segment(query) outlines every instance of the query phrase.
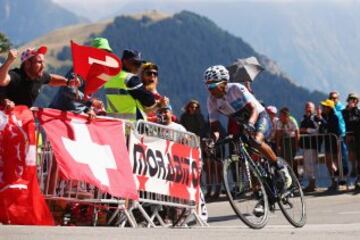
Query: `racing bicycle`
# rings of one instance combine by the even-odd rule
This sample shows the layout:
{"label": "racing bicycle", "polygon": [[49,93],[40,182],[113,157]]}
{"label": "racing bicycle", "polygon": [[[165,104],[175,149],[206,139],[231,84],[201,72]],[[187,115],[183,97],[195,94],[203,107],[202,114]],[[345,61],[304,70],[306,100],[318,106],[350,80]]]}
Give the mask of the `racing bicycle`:
{"label": "racing bicycle", "polygon": [[243,126],[243,134],[239,137],[229,136],[215,143],[210,139],[202,139],[205,143],[205,151],[213,156],[216,156],[216,152],[220,152],[220,160],[223,166],[222,175],[226,194],[231,205],[237,216],[249,227],[255,229],[263,228],[267,223],[269,219],[269,212],[273,212],[277,210],[276,205],[278,205],[283,214],[290,224],[296,227],[303,227],[306,222],[306,210],[303,191],[301,185],[292,168],[283,160],[278,159],[288,171],[292,179],[290,186],[284,187],[284,176],[278,173],[265,157],[248,143],[251,135],[244,124]]}

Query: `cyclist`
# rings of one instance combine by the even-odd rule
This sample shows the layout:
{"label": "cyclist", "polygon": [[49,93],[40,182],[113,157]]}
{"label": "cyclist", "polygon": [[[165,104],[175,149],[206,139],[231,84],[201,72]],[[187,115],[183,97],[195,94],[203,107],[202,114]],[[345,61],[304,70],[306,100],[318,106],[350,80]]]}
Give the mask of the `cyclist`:
{"label": "cyclist", "polygon": [[217,65],[208,68],[204,74],[204,81],[210,93],[207,104],[208,108],[210,125],[212,136],[216,142],[219,137],[220,115],[224,115],[228,117],[233,117],[242,123],[246,123],[251,133],[250,140],[250,144],[261,152],[270,162],[275,168],[277,173],[284,180],[284,190],[291,186],[292,180],[288,171],[281,162],[271,148],[265,141],[271,135],[271,121],[265,109],[254,96],[249,91],[245,86],[239,83],[228,83],[230,77],[227,69],[221,65]]}

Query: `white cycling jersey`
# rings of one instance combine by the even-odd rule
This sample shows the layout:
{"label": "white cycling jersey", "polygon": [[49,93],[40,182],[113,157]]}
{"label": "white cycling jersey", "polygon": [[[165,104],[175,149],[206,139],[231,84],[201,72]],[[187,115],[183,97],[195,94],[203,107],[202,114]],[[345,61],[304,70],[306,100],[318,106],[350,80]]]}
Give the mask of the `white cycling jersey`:
{"label": "white cycling jersey", "polygon": [[239,83],[227,83],[226,94],[221,98],[217,98],[211,95],[208,98],[207,104],[210,122],[219,121],[221,114],[227,116],[231,116],[231,115],[240,111],[249,103],[254,103],[255,107],[259,114],[266,110],[255,97],[249,91],[245,86]]}

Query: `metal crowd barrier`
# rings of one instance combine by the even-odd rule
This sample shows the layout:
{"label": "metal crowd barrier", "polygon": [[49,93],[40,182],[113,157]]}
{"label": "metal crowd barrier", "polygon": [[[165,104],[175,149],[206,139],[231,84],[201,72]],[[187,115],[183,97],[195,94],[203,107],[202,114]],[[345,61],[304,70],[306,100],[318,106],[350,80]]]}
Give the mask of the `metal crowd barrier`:
{"label": "metal crowd barrier", "polygon": [[[124,227],[127,222],[131,227],[136,227],[136,222],[130,211],[129,201],[113,197],[110,194],[102,192],[94,186],[81,181],[66,180],[60,176],[61,174],[57,167],[56,161],[50,144],[46,139],[46,135],[41,126],[37,125],[37,155],[38,177],[41,190],[49,205],[50,209],[58,223],[66,225],[68,221],[72,222],[74,217],[69,215],[74,207],[79,206],[80,215],[89,214],[81,211],[86,211],[86,207],[92,211],[91,221],[92,226],[101,225],[114,225]],[[131,123],[126,123],[126,128],[131,127]],[[82,225],[85,223],[77,222],[75,224]],[[87,225],[89,224],[88,219],[86,219]]]}
{"label": "metal crowd barrier", "polygon": [[347,177],[344,173],[341,143],[342,139],[338,136],[334,134],[321,134],[317,133],[315,134],[301,134],[299,144],[296,147],[294,138],[286,137],[282,139],[281,146],[282,150],[279,155],[283,157],[293,168],[304,185],[311,179],[315,179],[317,187],[323,188],[330,186],[333,180],[337,182],[344,181],[347,185]]}
{"label": "metal crowd barrier", "polygon": [[[341,148],[341,139],[334,134],[302,134],[300,136],[299,147],[292,143],[292,138],[288,137],[283,138],[281,145],[281,149],[286,151],[276,153],[283,157],[293,168],[304,185],[308,182],[310,178],[315,178],[317,187],[323,188],[331,186],[331,179],[335,178],[346,181],[346,177],[344,173]],[[222,184],[222,176],[221,164],[218,160],[219,148],[218,153],[214,152],[210,153],[205,152],[203,157],[204,165],[202,176],[202,187],[206,190],[205,195],[209,201],[209,199],[216,200],[221,192]],[[335,167],[338,169],[336,176],[331,169]],[[222,153],[224,150],[220,150]]]}
{"label": "metal crowd barrier", "polygon": [[[133,227],[139,226],[136,211],[137,209],[146,222],[146,227],[158,227],[154,220],[157,219],[161,226],[168,226],[160,215],[160,211],[165,207],[175,207],[181,209],[185,209],[187,213],[184,219],[177,224],[181,226],[186,225],[187,221],[193,217],[202,226],[208,225],[199,216],[197,212],[197,206],[194,201],[188,201],[159,194],[155,194],[150,192],[139,191],[140,198],[139,201],[130,201],[123,199],[114,198],[109,194],[102,192],[96,187],[81,181],[66,180],[62,178],[57,166],[50,144],[46,139],[46,135],[41,127],[38,124],[37,128],[38,142],[37,150],[38,156],[37,162],[40,187],[45,198],[48,202],[52,213],[56,215],[56,209],[58,205],[73,206],[77,204],[89,205],[93,207],[92,225],[108,225],[125,227],[129,225]],[[164,139],[194,147],[199,147],[199,141],[196,135],[188,132],[184,132],[171,129],[165,126],[143,121],[138,121],[135,128],[131,122],[125,122],[125,131],[128,140],[130,131],[134,131],[138,134]],[[99,219],[99,214],[103,210],[107,213],[105,220]],[[59,213],[64,215],[65,209],[62,209]],[[150,214],[148,209],[150,205]]]}
{"label": "metal crowd barrier", "polygon": [[220,149],[212,149],[212,151],[208,151],[211,149],[207,149],[206,143],[204,141],[201,143],[202,149],[203,164],[202,173],[202,188],[204,189],[205,197],[207,201],[213,200],[217,200],[221,193],[223,185],[222,182],[222,162],[218,160],[222,154]]}
{"label": "metal crowd barrier", "polygon": [[150,137],[154,137],[175,142],[189,146],[194,148],[195,147],[199,147],[200,145],[200,141],[198,136],[197,135],[190,132],[185,132],[177,130],[175,130],[164,125],[161,125],[156,123],[139,120],[136,124],[136,132],[139,134],[145,135]]}
{"label": "metal crowd barrier", "polygon": [[[174,207],[186,211],[186,215],[185,218],[178,222],[177,226],[187,226],[187,222],[192,218],[195,218],[196,222],[201,226],[209,226],[206,222],[202,220],[197,211],[199,206],[193,201],[189,201],[182,199],[145,191],[139,191],[140,197],[139,204],[135,207],[140,209],[148,223],[148,226],[155,226],[154,219],[157,219],[161,226],[168,226],[158,212],[165,207]],[[135,130],[136,134],[167,140],[189,146],[193,148],[199,147],[200,143],[199,138],[195,134],[172,129],[167,126],[141,120],[136,122]],[[151,206],[151,211],[149,216],[142,208],[147,206]]]}

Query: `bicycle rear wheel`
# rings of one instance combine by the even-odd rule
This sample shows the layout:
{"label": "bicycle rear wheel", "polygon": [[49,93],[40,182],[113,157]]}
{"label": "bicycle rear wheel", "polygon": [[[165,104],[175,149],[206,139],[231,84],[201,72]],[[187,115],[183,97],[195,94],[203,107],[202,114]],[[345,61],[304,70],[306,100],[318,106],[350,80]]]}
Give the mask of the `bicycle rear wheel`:
{"label": "bicycle rear wheel", "polygon": [[303,227],[306,222],[306,208],[305,203],[304,196],[301,185],[296,176],[292,168],[284,161],[283,165],[287,168],[292,179],[292,183],[290,187],[283,193],[282,193],[278,199],[278,203],[281,210],[286,218],[289,222],[291,224],[295,227]]}
{"label": "bicycle rear wheel", "polygon": [[264,186],[258,173],[250,163],[246,160],[236,158],[238,159],[227,159],[224,161],[223,172],[223,180],[226,191],[226,194],[233,209],[238,216],[249,228],[257,229],[263,228],[267,224],[268,220],[269,207],[266,193]]}

